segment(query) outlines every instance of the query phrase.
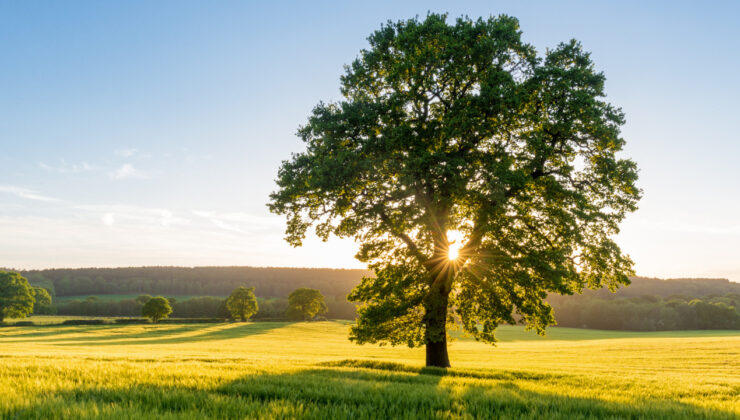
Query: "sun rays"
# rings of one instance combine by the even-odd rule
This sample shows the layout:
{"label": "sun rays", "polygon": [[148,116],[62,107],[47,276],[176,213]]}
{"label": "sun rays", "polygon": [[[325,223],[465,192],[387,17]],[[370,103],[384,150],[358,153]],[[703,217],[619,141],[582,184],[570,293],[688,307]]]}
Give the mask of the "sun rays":
{"label": "sun rays", "polygon": [[460,254],[460,249],[462,248],[463,244],[464,235],[458,231],[454,230],[452,231],[448,231],[447,235],[449,243],[447,251],[448,261],[455,261],[459,258]]}

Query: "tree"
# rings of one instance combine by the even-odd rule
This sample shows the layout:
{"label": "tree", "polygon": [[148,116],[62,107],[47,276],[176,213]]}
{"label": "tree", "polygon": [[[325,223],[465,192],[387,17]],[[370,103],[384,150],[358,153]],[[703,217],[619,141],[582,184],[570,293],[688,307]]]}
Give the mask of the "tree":
{"label": "tree", "polygon": [[32,313],[34,305],[33,291],[27,280],[19,274],[14,272],[10,272],[0,271],[0,323],[7,317],[12,318],[22,318]]}
{"label": "tree", "polygon": [[307,149],[282,164],[269,206],[271,211],[287,217],[286,239],[292,246],[300,246],[310,226],[325,241],[332,235],[354,238],[360,245],[357,258],[374,271],[348,297],[363,303],[350,337],[357,342],[426,345],[427,365],[448,367],[447,324],[458,319],[465,331],[486,342],[494,342],[496,326],[519,319],[541,334],[554,320],[550,306],[542,300],[549,293],[571,294],[589,288],[628,284],[633,265],[611,238],[627,213],[635,210],[640,196],[635,162],[617,156],[626,142],[619,136],[624,113],[603,100],[605,76],[595,70],[589,55],[576,40],[561,44],[539,57],[533,46],[523,43],[517,19],[506,16],[473,21],[462,17],[449,25],[446,15],[429,14],[426,18],[387,23],[369,37],[369,45],[341,76],[341,102],[319,103],[298,133]]}
{"label": "tree", "polygon": [[256,298],[254,294],[254,288],[247,288],[242,286],[233,290],[226,303],[228,309],[234,319],[239,319],[243,322],[247,320],[258,311],[258,306]]}
{"label": "tree", "polygon": [[32,287],[32,294],[34,299],[33,312],[35,314],[44,314],[46,315],[54,313],[54,309],[52,306],[52,298],[50,294],[47,289],[40,287]]}
{"label": "tree", "polygon": [[152,298],[146,302],[142,308],[142,316],[150,318],[155,323],[162,319],[166,318],[172,313],[172,309],[167,299],[160,296]]}
{"label": "tree", "polygon": [[152,296],[147,294],[143,294],[141,295],[140,295],[134,300],[138,303],[142,305],[144,305],[152,299]]}
{"label": "tree", "polygon": [[308,288],[298,288],[291,293],[288,298],[289,307],[287,311],[295,313],[300,316],[304,320],[308,320],[312,319],[317,315],[326,313],[328,309],[323,296],[319,290]]}

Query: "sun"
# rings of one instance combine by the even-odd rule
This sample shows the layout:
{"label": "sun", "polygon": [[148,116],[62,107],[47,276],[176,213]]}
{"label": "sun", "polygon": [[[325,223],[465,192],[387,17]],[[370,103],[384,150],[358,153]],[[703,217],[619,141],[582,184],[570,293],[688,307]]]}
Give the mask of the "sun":
{"label": "sun", "polygon": [[460,244],[455,243],[451,243],[448,249],[448,257],[450,261],[456,260],[459,256]]}
{"label": "sun", "polygon": [[451,262],[458,259],[460,250],[462,246],[462,242],[463,237],[461,233],[457,231],[449,231],[447,234],[449,241],[449,245],[447,253],[448,253],[448,258]]}

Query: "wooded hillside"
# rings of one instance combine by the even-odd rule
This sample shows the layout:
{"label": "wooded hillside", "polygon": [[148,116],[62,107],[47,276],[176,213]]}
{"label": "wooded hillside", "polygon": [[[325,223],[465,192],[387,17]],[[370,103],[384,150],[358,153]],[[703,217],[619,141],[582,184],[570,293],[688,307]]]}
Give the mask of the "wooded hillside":
{"label": "wooded hillside", "polygon": [[[259,267],[143,267],[60,269],[32,270],[20,272],[31,284],[46,287],[56,296],[68,296],[143,293],[168,295],[199,295],[226,296],[236,287],[243,285],[254,286],[257,297],[286,297],[292,291],[300,287],[316,288],[327,296],[346,296],[363,276],[371,275],[370,271],[358,269],[334,269]],[[724,279],[704,279],[700,278],[664,279],[641,277],[633,277],[631,286],[621,288],[614,294],[605,289],[584,291],[583,297],[616,298],[650,295],[665,297],[676,295],[692,298],[740,293],[740,284]],[[570,299],[553,295],[549,299]]]}
{"label": "wooded hillside", "polygon": [[[217,317],[223,298],[200,298],[196,296],[226,297],[237,286],[255,287],[255,293],[260,300],[260,311],[256,318],[283,318],[287,305],[287,296],[295,289],[305,287],[318,289],[325,296],[329,309],[328,316],[335,319],[354,319],[356,315],[355,304],[346,301],[346,296],[363,277],[372,273],[363,270],[296,268],[224,267],[129,267],[121,268],[55,269],[24,271],[20,273],[33,285],[47,288],[55,298],[55,307],[59,314],[101,316],[134,316],[139,313],[141,304],[130,298],[121,298],[114,301],[84,296],[127,295],[144,294],[170,296],[190,296],[194,299],[180,300],[174,305],[174,317]],[[585,290],[583,294],[567,295],[551,295],[546,299],[552,306],[559,326],[584,328],[645,331],[687,329],[740,329],[740,284],[723,279],[684,278],[663,280],[654,278],[633,277],[632,284],[613,293],[605,289]],[[73,300],[56,298],[75,295]]]}
{"label": "wooded hillside", "polygon": [[34,270],[21,272],[31,283],[52,289],[54,296],[67,296],[145,293],[155,295],[187,295],[226,296],[236,287],[245,285],[255,288],[255,294],[259,297],[287,297],[290,292],[300,287],[308,287],[318,289],[326,296],[346,296],[364,275],[369,275],[370,271],[362,270],[339,269],[253,267],[128,267],[124,268],[95,268]]}

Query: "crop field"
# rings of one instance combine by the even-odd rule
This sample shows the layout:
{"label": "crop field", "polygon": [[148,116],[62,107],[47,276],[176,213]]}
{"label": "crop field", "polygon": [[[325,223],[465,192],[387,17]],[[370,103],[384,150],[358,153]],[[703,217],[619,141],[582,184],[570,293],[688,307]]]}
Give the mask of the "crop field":
{"label": "crop field", "polygon": [[123,418],[199,419],[204,418],[344,418],[356,420],[374,418],[518,418],[541,419],[637,418],[734,419],[740,417],[740,333],[719,331],[648,333],[611,332],[553,328],[544,339],[517,327],[501,327],[496,348],[461,337],[449,347],[453,369],[423,369],[424,349],[414,349],[355,345],[347,340],[348,323],[336,322],[298,323],[262,323],[242,324],[0,327],[0,418],[18,419]]}

